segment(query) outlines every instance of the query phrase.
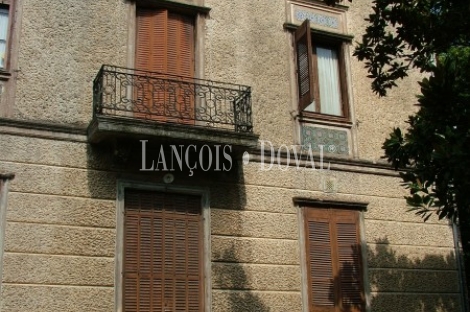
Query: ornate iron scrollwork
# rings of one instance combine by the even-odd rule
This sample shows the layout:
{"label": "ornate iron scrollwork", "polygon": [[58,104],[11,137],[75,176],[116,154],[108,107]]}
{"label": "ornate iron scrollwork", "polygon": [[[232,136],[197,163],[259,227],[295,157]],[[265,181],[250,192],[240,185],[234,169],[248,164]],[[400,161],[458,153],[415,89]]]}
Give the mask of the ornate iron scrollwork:
{"label": "ornate iron scrollwork", "polygon": [[94,114],[100,114],[152,120],[156,122],[166,122],[216,128],[243,133],[252,133],[251,88],[247,86],[171,75],[113,66],[103,65],[94,81],[93,89],[94,109]]}

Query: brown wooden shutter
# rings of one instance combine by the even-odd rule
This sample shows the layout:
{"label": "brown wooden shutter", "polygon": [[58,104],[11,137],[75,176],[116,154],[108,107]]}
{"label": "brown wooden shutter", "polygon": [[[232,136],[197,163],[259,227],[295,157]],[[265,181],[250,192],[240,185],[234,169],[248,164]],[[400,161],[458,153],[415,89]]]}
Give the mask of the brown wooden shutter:
{"label": "brown wooden shutter", "polygon": [[343,308],[348,308],[348,311],[362,311],[364,307],[363,302],[362,267],[360,243],[358,227],[358,212],[345,210],[332,210],[333,216],[333,227],[335,228],[336,248],[336,255],[338,262],[338,267],[339,271],[334,275],[338,276],[338,285],[341,303],[340,306]]}
{"label": "brown wooden shutter", "polygon": [[309,275],[309,302],[311,312],[364,311],[360,244],[358,232],[358,215],[357,211],[329,209],[323,209],[305,208],[305,221],[307,237],[306,248],[308,260],[307,264]]}
{"label": "brown wooden shutter", "polygon": [[309,210],[307,216],[307,222],[308,244],[307,249],[309,272],[311,301],[312,307],[334,307],[333,280],[334,275],[332,258],[333,254],[330,227],[328,211],[316,211],[315,215],[312,210]]}
{"label": "brown wooden shutter", "polygon": [[136,69],[163,73],[167,72],[167,37],[168,39],[167,30],[168,11],[163,9],[157,10],[137,8],[137,39],[136,46],[135,65]]}
{"label": "brown wooden shutter", "polygon": [[197,196],[147,191],[127,190],[125,194],[124,234],[123,288],[124,312],[165,311],[185,311],[198,312],[203,310],[202,255],[203,246],[202,240],[201,198]]}
{"label": "brown wooden shutter", "polygon": [[346,55],[347,43],[342,42],[338,50],[338,65],[340,73],[341,100],[342,110],[342,115],[348,118],[350,113],[349,110],[349,96],[346,71],[346,67],[345,58],[350,56]]}
{"label": "brown wooden shutter", "polygon": [[295,39],[297,63],[298,90],[299,94],[299,110],[302,111],[314,100],[314,94],[313,65],[312,59],[313,51],[311,40],[310,20],[306,19],[302,24],[295,32]]}
{"label": "brown wooden shutter", "polygon": [[136,59],[135,63],[137,69],[163,73],[192,78],[194,77],[194,19],[193,17],[171,12],[165,9],[137,9],[137,26]]}
{"label": "brown wooden shutter", "polygon": [[137,15],[136,40],[135,65],[137,76],[135,82],[134,96],[136,100],[136,104],[135,108],[138,112],[134,117],[152,119],[160,121],[166,121],[164,107],[168,100],[168,92],[165,91],[165,87],[161,88],[155,88],[155,84],[152,84],[152,80],[147,80],[147,76],[158,78],[164,78],[164,76],[155,74],[156,72],[163,73],[167,72],[167,10],[162,9],[158,10],[137,8]]}
{"label": "brown wooden shutter", "polygon": [[[180,76],[183,81],[190,82],[194,75],[194,19],[191,17],[170,12],[168,20],[168,39],[167,62],[168,74]],[[168,107],[174,108],[170,115],[180,117],[170,119],[168,121],[189,124],[194,124],[194,96],[196,92],[192,83],[185,83],[181,84],[177,82],[171,82],[170,104],[173,104]]]}
{"label": "brown wooden shutter", "polygon": [[[143,76],[136,81],[137,85],[136,92],[137,108],[141,113],[136,114],[136,117],[149,118],[160,121],[185,123],[194,124],[194,96],[195,92],[193,84],[177,82],[181,80],[188,82],[194,77],[194,21],[193,17],[170,12],[165,9],[139,9],[137,11],[137,22],[135,64],[136,69],[148,72],[138,73]],[[163,79],[157,83],[153,80],[146,80],[145,76]],[[185,78],[176,78],[168,75],[180,76]]]}
{"label": "brown wooden shutter", "polygon": [[168,38],[167,63],[168,69],[167,73],[180,76],[192,78],[194,77],[194,18],[188,16],[170,12],[168,16]]}

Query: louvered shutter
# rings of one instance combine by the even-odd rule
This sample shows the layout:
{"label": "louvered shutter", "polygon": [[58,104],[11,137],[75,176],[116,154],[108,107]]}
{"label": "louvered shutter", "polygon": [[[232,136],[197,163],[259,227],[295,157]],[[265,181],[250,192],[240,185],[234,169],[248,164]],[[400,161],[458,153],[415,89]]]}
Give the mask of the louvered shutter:
{"label": "louvered shutter", "polygon": [[[136,100],[139,113],[137,117],[154,119],[159,121],[187,123],[194,123],[194,85],[187,82],[194,77],[194,17],[174,13],[164,9],[137,9],[137,23],[135,64],[136,69],[149,72],[143,72],[136,82]],[[145,76],[161,79],[161,80],[147,80]],[[180,76],[185,78],[177,78],[170,75]],[[178,83],[179,79],[186,83]]]}
{"label": "louvered shutter", "polygon": [[354,211],[331,209],[323,209],[305,208],[305,223],[307,236],[306,247],[308,261],[307,265],[309,274],[309,302],[311,312],[364,311],[360,244],[357,223],[358,213]]}
{"label": "louvered shutter", "polygon": [[302,24],[295,32],[295,46],[297,62],[297,75],[299,99],[299,109],[300,111],[304,110],[307,106],[313,102],[314,98],[314,94],[313,65],[312,54],[313,56],[313,50],[311,40],[310,20],[306,19]]}
{"label": "louvered shutter", "polygon": [[336,256],[338,263],[338,271],[335,276],[338,276],[338,285],[342,309],[346,308],[350,311],[363,311],[363,297],[362,272],[360,242],[358,230],[358,212],[354,211],[350,211],[332,210],[332,225],[335,229],[336,251]]}
{"label": "louvered shutter", "polygon": [[329,214],[328,210],[307,209],[306,211],[307,251],[308,263],[307,263],[309,275],[309,291],[310,311],[334,311],[335,301],[334,286],[333,288],[334,277],[332,239],[331,235]]}
{"label": "louvered shutter", "polygon": [[166,121],[165,115],[165,107],[169,100],[169,95],[164,84],[153,82],[157,81],[150,78],[165,79],[164,75],[158,74],[167,72],[167,19],[167,10],[159,9],[161,10],[144,9],[138,8],[137,13],[135,66],[137,70],[137,74],[135,84],[135,95],[136,103],[135,107],[138,112],[134,117],[150,119],[161,121]]}
{"label": "louvered shutter", "polygon": [[347,47],[347,43],[343,42],[338,50],[339,54],[338,57],[340,73],[341,100],[342,111],[342,115],[345,117],[349,117],[349,107],[348,88],[346,70],[346,63],[345,63]]}
{"label": "louvered shutter", "polygon": [[163,73],[167,72],[167,54],[166,52],[168,44],[167,24],[168,22],[168,11],[163,9],[158,10],[137,8],[137,21],[136,48],[135,63],[136,69]]}
{"label": "louvered shutter", "polygon": [[168,15],[168,30],[167,69],[168,67],[167,73],[184,77],[193,78],[194,74],[194,21],[193,17],[169,12]]}
{"label": "louvered shutter", "polygon": [[194,19],[191,17],[170,12],[168,16],[168,39],[167,62],[168,74],[180,76],[184,83],[171,82],[170,105],[169,106],[171,116],[175,116],[178,118],[173,118],[167,121],[189,124],[194,124],[194,96],[196,92],[195,87],[191,80],[194,76]]}
{"label": "louvered shutter", "polygon": [[186,311],[197,312],[202,311],[203,300],[202,285],[202,236],[201,201],[200,197],[196,196],[158,192],[128,190],[125,194],[124,249],[123,274],[124,284],[123,292],[125,312],[164,311]]}

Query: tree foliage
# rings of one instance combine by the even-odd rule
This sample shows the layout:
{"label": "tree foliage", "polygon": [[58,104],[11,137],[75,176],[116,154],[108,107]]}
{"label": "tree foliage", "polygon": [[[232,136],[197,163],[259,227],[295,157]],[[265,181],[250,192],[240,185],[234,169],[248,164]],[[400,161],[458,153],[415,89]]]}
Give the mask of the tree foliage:
{"label": "tree foliage", "polygon": [[450,47],[459,46],[468,46],[470,39],[470,2],[466,0],[375,0],[372,7],[373,13],[366,19],[369,23],[363,36],[354,51],[359,60],[364,61],[369,73],[369,77],[373,79],[372,89],[381,96],[386,95],[386,90],[396,86],[395,81],[405,77],[411,68],[417,68],[423,72],[432,72],[434,68],[434,61],[436,54],[446,53]]}
{"label": "tree foliage", "polygon": [[360,61],[364,61],[372,82],[372,90],[381,96],[386,95],[388,89],[396,86],[396,81],[407,76],[410,69],[415,68],[428,74],[420,83],[422,94],[418,96],[419,111],[408,119],[409,126],[404,133],[401,129],[394,129],[383,145],[386,156],[396,169],[407,169],[401,174],[405,188],[409,188],[411,194],[407,199],[413,210],[427,220],[434,211],[441,219],[446,217],[455,220],[458,215],[462,219],[470,208],[470,179],[470,153],[468,148],[470,132],[470,97],[470,1],[466,0],[373,0],[372,13],[365,19],[369,22],[361,42],[357,43],[354,53]]}
{"label": "tree foliage", "polygon": [[440,56],[438,64],[433,71],[433,75],[420,82],[422,94],[418,96],[419,109],[416,115],[410,116],[408,121],[409,127],[406,134],[396,127],[385,142],[383,146],[389,162],[397,169],[409,169],[401,174],[404,184],[411,191],[407,199],[413,210],[427,220],[435,212],[441,219],[445,217],[455,220],[459,213],[466,214],[470,209],[470,77],[470,48],[455,48]]}
{"label": "tree foliage", "polygon": [[354,54],[359,60],[364,61],[369,76],[372,80],[371,89],[380,96],[385,96],[388,90],[397,86],[396,81],[407,76],[410,69],[417,69],[426,74],[420,83],[421,92],[417,100],[418,110],[415,115],[409,116],[407,130],[394,129],[383,145],[386,157],[396,170],[401,170],[403,185],[410,190],[406,199],[412,210],[426,220],[435,213],[440,219],[448,218],[459,225],[464,252],[468,286],[470,286],[470,17],[470,0],[373,0],[372,13],[367,17],[368,25],[361,41],[357,43]]}

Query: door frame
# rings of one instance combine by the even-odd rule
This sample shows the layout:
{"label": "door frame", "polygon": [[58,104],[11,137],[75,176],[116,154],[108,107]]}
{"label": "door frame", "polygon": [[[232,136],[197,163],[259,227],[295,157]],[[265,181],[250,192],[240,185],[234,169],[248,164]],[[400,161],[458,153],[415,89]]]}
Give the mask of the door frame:
{"label": "door frame", "polygon": [[205,187],[197,187],[170,185],[162,183],[152,183],[139,181],[125,180],[117,180],[117,186],[116,209],[116,232],[115,267],[115,280],[114,284],[115,300],[115,312],[123,312],[123,296],[122,292],[123,282],[123,267],[124,233],[124,195],[127,188],[142,190],[184,194],[201,196],[201,207],[203,223],[203,263],[204,301],[204,312],[211,312],[211,248],[210,243],[211,239],[210,228],[210,206],[209,201],[210,195],[209,188]]}

